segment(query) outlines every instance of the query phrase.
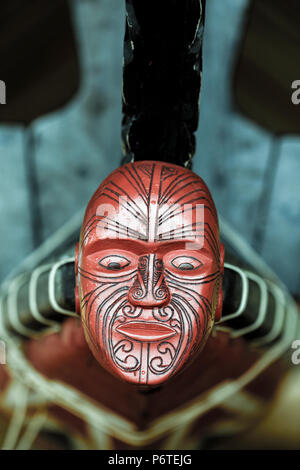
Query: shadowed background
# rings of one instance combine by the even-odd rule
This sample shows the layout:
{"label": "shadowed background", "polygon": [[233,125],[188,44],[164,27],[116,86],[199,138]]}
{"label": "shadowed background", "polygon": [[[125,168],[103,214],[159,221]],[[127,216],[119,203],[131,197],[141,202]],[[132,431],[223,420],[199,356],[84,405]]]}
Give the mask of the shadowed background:
{"label": "shadowed background", "polygon": [[[53,0],[47,3],[34,0],[5,0],[0,5],[0,79],[7,83],[7,104],[0,107],[0,148],[1,166],[0,203],[1,222],[0,241],[0,278],[4,279],[25,257],[52,237],[59,241],[62,227],[72,235],[79,224],[83,209],[101,181],[121,163],[122,52],[125,21],[125,5],[123,0]],[[193,168],[208,184],[221,214],[257,249],[295,295],[300,293],[300,202],[299,179],[300,163],[299,116],[300,108],[291,104],[291,81],[300,79],[299,60],[299,6],[297,0],[289,0],[283,3],[278,0],[208,0],[206,13],[200,119]],[[280,416],[272,427],[279,430]],[[295,392],[292,396],[295,404],[298,396]],[[297,447],[292,438],[289,445]]]}

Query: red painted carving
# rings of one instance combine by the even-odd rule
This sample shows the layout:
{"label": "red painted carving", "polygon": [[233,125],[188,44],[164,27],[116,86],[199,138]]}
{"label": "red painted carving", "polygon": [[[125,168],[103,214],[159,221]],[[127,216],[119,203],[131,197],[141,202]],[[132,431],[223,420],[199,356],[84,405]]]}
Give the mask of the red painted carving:
{"label": "red painted carving", "polygon": [[106,178],[88,204],[82,228],[78,254],[77,277],[81,316],[86,339],[96,360],[110,372],[126,381],[138,384],[153,385],[163,383],[195,358],[207,341],[215,320],[220,318],[222,303],[222,280],[224,256],[223,246],[220,242],[216,210],[209,191],[201,178],[189,170],[170,164],[159,162],[136,162],[119,168]]}

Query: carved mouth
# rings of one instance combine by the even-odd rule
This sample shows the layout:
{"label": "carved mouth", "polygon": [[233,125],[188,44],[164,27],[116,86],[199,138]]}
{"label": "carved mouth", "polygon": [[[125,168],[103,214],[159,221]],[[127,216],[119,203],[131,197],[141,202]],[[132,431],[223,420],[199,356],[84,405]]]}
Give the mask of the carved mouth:
{"label": "carved mouth", "polygon": [[132,321],[121,325],[116,328],[117,331],[130,338],[137,341],[150,342],[160,341],[171,337],[176,334],[176,330],[173,328],[162,323],[157,322],[137,321]]}

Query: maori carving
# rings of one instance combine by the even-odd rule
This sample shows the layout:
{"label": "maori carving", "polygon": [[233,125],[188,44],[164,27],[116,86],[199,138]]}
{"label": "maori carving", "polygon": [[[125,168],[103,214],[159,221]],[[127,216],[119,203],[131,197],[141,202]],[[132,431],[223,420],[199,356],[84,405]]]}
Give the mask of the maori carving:
{"label": "maori carving", "polygon": [[205,344],[215,320],[219,318],[222,304],[223,247],[220,242],[216,210],[210,194],[203,180],[191,171],[171,164],[150,161],[126,164],[113,172],[100,186],[88,205],[82,228],[78,254],[78,284],[81,316],[87,341],[95,357],[103,367],[124,380],[137,384],[156,385],[164,382],[178,372],[195,357]]}

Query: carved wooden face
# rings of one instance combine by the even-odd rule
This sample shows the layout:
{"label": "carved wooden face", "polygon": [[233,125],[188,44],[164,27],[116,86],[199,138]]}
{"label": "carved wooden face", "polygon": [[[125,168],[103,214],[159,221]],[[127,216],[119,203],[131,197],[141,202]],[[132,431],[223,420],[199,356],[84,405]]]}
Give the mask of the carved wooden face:
{"label": "carved wooden face", "polygon": [[102,366],[122,379],[136,384],[155,385],[165,381],[179,371],[192,360],[204,345],[213,326],[215,317],[219,317],[222,303],[223,246],[220,242],[216,210],[209,191],[201,178],[189,170],[170,164],[159,162],[138,162],[123,166],[115,171],[101,184],[88,205],[81,232],[78,261],[78,282],[81,316],[87,341],[95,357]]}

